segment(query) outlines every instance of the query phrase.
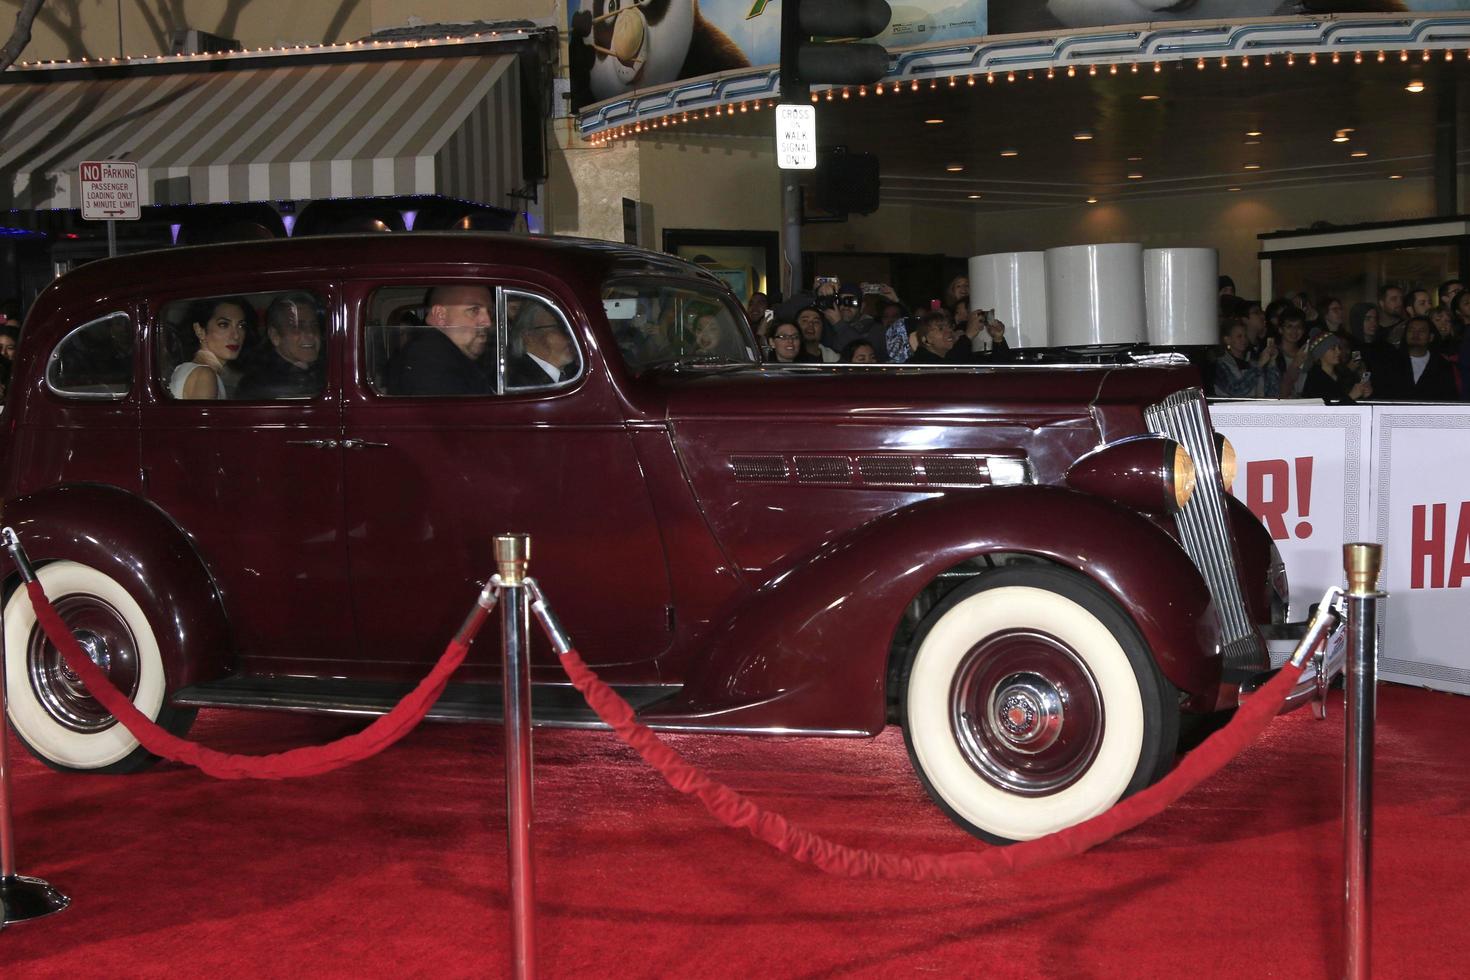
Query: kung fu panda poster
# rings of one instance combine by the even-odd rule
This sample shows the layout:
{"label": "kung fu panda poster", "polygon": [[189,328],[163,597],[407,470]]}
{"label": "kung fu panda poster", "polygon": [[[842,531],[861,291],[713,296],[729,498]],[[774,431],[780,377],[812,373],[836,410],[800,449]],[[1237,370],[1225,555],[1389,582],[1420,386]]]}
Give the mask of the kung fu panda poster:
{"label": "kung fu panda poster", "polygon": [[[780,0],[569,0],[569,62],[574,108],[627,95],[633,91],[720,72],[779,63]],[[985,0],[891,0],[892,17],[887,31],[877,39],[891,49],[943,40],[968,39],[986,34]]]}
{"label": "kung fu panda poster", "polygon": [[[780,0],[569,0],[569,65],[574,109],[625,96],[636,90],[727,71],[779,63]],[[987,34],[1059,32],[1126,24],[1249,19],[1274,16],[1396,12],[1424,13],[1470,9],[1470,0],[992,0],[890,0],[893,15],[887,31],[876,40],[891,50],[943,41],[968,41]]]}

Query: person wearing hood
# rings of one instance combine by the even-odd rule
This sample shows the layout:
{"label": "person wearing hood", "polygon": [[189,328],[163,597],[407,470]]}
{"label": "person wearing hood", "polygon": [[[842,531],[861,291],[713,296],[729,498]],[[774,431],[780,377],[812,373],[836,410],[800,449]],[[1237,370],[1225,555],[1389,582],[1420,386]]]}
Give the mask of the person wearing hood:
{"label": "person wearing hood", "polygon": [[1308,398],[1320,398],[1329,404],[1352,404],[1371,395],[1373,390],[1369,378],[1358,379],[1346,366],[1346,343],[1335,334],[1327,333],[1314,339],[1308,351],[1309,370],[1302,394]]}
{"label": "person wearing hood", "polygon": [[1361,362],[1362,368],[1380,375],[1397,362],[1398,351],[1388,342],[1387,332],[1379,327],[1379,310],[1376,304],[1364,302],[1355,304],[1350,310],[1348,327],[1349,363]]}

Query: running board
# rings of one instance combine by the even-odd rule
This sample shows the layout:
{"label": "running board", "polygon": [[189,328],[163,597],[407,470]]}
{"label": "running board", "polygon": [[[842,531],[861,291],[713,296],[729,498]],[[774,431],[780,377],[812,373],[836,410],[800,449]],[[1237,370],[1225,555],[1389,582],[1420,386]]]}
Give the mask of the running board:
{"label": "running board", "polygon": [[[173,694],[172,705],[193,708],[234,708],[367,717],[383,715],[412,690],[411,684],[306,678],[236,676],[186,687]],[[453,722],[500,722],[503,716],[500,684],[450,684],[425,717],[430,720]],[[575,689],[568,684],[532,686],[532,718],[535,726],[579,728],[605,728]],[[674,685],[636,685],[615,687],[636,712],[673,696],[680,688]]]}

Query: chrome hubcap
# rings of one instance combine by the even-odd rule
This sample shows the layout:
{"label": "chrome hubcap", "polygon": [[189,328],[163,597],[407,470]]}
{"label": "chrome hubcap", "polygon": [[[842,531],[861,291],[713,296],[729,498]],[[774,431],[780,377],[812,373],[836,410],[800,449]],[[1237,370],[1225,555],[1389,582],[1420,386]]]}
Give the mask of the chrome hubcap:
{"label": "chrome hubcap", "polygon": [[1095,759],[1104,728],[1103,706],[1094,678],[1081,657],[1060,639],[1035,630],[1011,630],[985,637],[962,658],[950,691],[950,720],[956,743],[972,768],[989,783],[1022,796],[1043,796],[1058,792],[1080,779]]}
{"label": "chrome hubcap", "polygon": [[1053,745],[1061,734],[1065,718],[1065,711],[1060,691],[1044,678],[1034,673],[1022,672],[1004,679],[991,697],[991,708],[997,733],[1016,751],[1031,754],[1037,753]]}
{"label": "chrome hubcap", "polygon": [[[131,698],[137,694],[140,678],[136,641],[123,616],[109,604],[94,596],[70,595],[56,600],[54,606],[90,660],[106,673],[113,685]],[[38,625],[32,629],[26,652],[28,678],[36,699],[56,723],[74,732],[89,734],[107,730],[116,723],[112,715],[96,701],[77,675],[67,665]]]}

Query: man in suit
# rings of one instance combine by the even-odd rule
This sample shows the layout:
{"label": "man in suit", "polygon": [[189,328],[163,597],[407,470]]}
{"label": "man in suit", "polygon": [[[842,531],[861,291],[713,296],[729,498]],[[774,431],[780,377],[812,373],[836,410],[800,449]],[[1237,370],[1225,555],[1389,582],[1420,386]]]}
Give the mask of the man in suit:
{"label": "man in suit", "polygon": [[241,399],[269,399],[310,397],[320,393],[323,384],[322,334],[314,298],[303,294],[283,294],[272,300],[265,313],[266,332],[271,348],[248,366],[236,396]]}
{"label": "man in suit", "polygon": [[506,366],[506,388],[521,388],[553,385],[570,379],[577,374],[578,355],[573,341],[559,317],[543,302],[532,300],[525,303],[516,319],[511,340],[513,349],[519,348],[519,353],[513,353]]}
{"label": "man in suit", "polygon": [[495,394],[495,380],[484,372],[478,361],[489,345],[494,313],[494,303],[489,289],[482,286],[455,285],[435,287],[427,295],[425,323],[429,329],[421,329],[388,364],[388,392],[395,396],[446,396]]}
{"label": "man in suit", "polygon": [[1456,401],[1458,396],[1453,367],[1447,359],[1430,349],[1434,331],[1429,319],[1422,316],[1411,316],[1405,323],[1404,348],[1393,368],[1390,385],[1384,393],[1385,398],[1406,401]]}

